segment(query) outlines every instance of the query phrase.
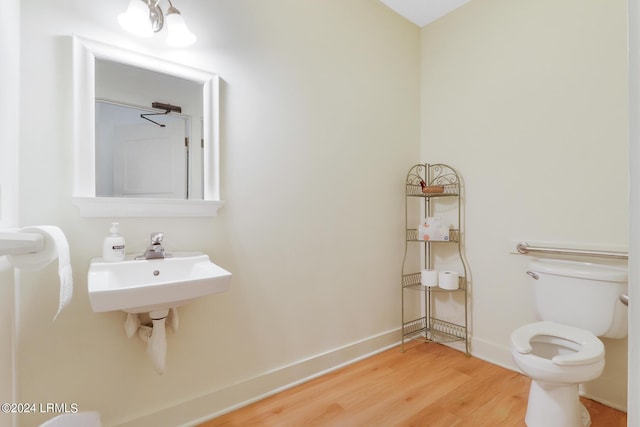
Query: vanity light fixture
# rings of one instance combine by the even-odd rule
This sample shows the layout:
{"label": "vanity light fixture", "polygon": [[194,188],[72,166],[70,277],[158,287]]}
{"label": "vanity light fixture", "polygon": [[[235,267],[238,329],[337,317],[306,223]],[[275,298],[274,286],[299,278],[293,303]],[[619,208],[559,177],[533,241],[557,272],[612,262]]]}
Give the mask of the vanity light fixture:
{"label": "vanity light fixture", "polygon": [[175,47],[185,47],[191,45],[196,41],[196,37],[188,28],[179,10],[173,6],[171,0],[168,0],[169,6],[165,15],[159,5],[160,0],[129,0],[129,4],[126,11],[122,13],[118,16],[118,20],[121,26],[127,31],[137,36],[144,37],[150,37],[162,29],[166,19],[168,34],[165,42],[170,46]]}

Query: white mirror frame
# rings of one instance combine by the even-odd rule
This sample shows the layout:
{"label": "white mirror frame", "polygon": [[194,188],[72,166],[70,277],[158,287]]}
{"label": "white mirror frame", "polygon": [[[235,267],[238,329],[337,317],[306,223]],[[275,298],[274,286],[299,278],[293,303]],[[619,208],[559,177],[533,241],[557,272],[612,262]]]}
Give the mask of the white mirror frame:
{"label": "white mirror frame", "polygon": [[[73,40],[73,62],[74,140],[74,183],[72,199],[74,204],[79,207],[81,216],[86,217],[183,217],[216,216],[218,210],[224,203],[220,198],[219,167],[219,76],[215,74],[116,47],[74,35]],[[108,60],[179,77],[203,84],[204,159],[204,199],[168,199],[96,197],[95,190],[95,58]]]}

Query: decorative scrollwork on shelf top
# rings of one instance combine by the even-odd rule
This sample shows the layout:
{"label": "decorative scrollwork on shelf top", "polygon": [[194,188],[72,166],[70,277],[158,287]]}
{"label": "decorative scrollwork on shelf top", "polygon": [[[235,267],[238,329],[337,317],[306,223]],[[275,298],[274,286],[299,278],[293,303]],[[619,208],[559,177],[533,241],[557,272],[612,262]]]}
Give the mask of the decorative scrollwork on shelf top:
{"label": "decorative scrollwork on shelf top", "polygon": [[445,186],[458,185],[460,184],[458,174],[450,167],[444,164],[418,164],[411,168],[407,176],[406,185],[414,186],[429,185],[438,185]]}
{"label": "decorative scrollwork on shelf top", "polygon": [[446,165],[440,164],[430,165],[430,172],[433,173],[428,185],[452,185],[459,184],[458,174],[452,169]]}
{"label": "decorative scrollwork on shelf top", "polygon": [[409,185],[419,186],[425,182],[425,169],[426,171],[425,165],[420,164],[413,167],[408,173],[407,178],[406,184]]}

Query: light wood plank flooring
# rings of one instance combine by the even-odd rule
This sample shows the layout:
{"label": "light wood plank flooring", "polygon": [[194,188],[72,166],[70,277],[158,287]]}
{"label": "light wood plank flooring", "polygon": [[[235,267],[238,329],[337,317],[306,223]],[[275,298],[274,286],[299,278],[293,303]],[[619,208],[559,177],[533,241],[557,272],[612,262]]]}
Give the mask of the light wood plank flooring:
{"label": "light wood plank flooring", "polygon": [[[202,424],[197,427],[242,426],[304,427],[313,426],[343,427],[376,426],[390,427],[411,426],[474,427],[523,426],[530,379],[517,373],[463,354],[445,346],[413,342],[406,346],[404,354],[395,348],[358,362]],[[585,398],[580,398],[591,414],[593,427],[626,427],[626,414]]]}

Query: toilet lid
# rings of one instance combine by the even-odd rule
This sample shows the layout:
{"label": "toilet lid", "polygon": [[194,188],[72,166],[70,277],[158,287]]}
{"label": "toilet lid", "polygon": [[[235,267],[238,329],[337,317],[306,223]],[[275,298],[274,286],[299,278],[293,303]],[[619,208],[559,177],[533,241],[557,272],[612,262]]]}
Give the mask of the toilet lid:
{"label": "toilet lid", "polygon": [[591,363],[600,360],[604,357],[604,345],[598,338],[589,331],[570,326],[548,321],[543,321],[525,325],[514,331],[511,336],[512,345],[517,352],[525,354],[533,351],[530,342],[534,337],[542,335],[556,337],[574,342],[581,347],[577,352],[553,357],[552,362],[558,365],[578,365]]}

